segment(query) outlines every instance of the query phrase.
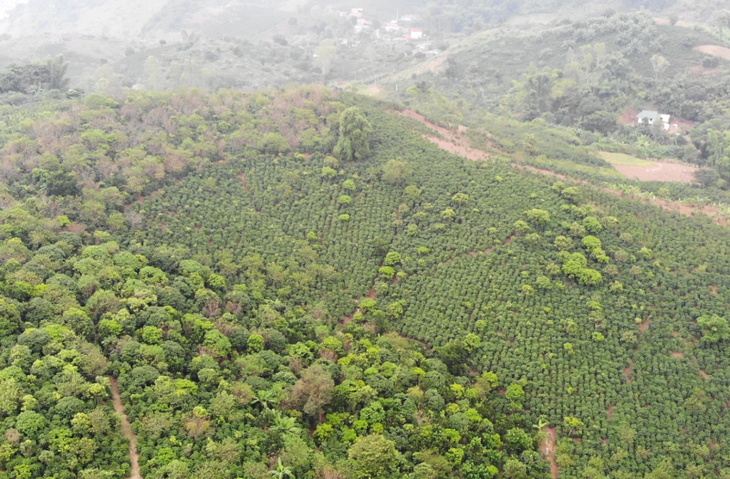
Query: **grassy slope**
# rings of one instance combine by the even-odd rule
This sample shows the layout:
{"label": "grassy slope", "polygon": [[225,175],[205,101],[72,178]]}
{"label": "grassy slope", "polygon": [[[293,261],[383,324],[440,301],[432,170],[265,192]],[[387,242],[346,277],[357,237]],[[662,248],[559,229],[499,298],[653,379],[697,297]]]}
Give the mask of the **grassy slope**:
{"label": "grassy slope", "polygon": [[643,160],[627,154],[612,152],[600,152],[599,156],[613,165],[620,165],[643,166],[651,166],[654,162]]}

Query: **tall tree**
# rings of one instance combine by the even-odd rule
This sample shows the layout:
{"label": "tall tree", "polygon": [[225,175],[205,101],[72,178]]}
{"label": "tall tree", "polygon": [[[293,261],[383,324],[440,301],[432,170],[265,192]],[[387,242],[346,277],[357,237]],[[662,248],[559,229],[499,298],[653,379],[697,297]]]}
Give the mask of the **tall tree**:
{"label": "tall tree", "polygon": [[290,400],[293,405],[309,416],[317,416],[322,414],[325,406],[331,401],[334,388],[334,383],[328,371],[326,371],[322,365],[315,364],[304,371],[299,379],[292,388],[290,395]]}
{"label": "tall tree", "polygon": [[401,182],[411,174],[412,170],[407,163],[399,159],[394,159],[388,161],[383,168],[383,180],[389,183],[399,186]]}
{"label": "tall tree", "polygon": [[358,478],[367,479],[374,479],[384,477],[396,468],[398,455],[394,442],[379,434],[372,434],[358,439],[348,452],[348,456],[353,463],[353,467]]}
{"label": "tall tree", "polygon": [[360,160],[366,157],[370,154],[370,135],[372,131],[372,127],[370,123],[358,107],[352,107],[343,111],[340,118],[339,139],[334,149],[334,154],[348,160]]}

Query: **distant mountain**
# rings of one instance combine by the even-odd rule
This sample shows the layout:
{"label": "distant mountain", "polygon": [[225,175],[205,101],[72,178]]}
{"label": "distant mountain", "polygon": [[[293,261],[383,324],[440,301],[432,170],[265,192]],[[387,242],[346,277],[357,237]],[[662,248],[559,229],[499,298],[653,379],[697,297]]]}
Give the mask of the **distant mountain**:
{"label": "distant mountain", "polygon": [[268,28],[278,21],[282,11],[293,10],[304,2],[297,0],[251,1],[195,0],[60,0],[50,2],[45,0],[31,0],[7,10],[7,16],[0,21],[0,34],[9,34],[15,37],[33,35],[69,35],[78,34],[124,38],[152,37],[157,39],[174,40],[179,38],[183,29],[197,30],[202,33],[247,36]]}

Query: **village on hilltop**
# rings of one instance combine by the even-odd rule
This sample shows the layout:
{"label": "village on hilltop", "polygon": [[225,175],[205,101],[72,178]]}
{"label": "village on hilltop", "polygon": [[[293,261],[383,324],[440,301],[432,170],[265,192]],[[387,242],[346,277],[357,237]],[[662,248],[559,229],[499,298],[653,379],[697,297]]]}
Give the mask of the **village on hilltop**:
{"label": "village on hilltop", "polygon": [[422,29],[412,25],[416,19],[415,15],[408,14],[402,16],[397,14],[395,19],[385,24],[368,20],[365,16],[363,8],[352,8],[350,12],[340,12],[340,15],[353,19],[355,24],[354,27],[358,34],[369,29],[374,31],[374,35],[379,39],[386,39],[392,41],[420,40],[424,38],[424,33]]}

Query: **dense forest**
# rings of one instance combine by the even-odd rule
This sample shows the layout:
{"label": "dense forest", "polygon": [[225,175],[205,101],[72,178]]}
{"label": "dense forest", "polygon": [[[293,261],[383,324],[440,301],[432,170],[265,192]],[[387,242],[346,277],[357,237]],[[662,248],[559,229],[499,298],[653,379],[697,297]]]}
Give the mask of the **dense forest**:
{"label": "dense forest", "polygon": [[[728,290],[727,229],[702,216],[685,217],[583,184],[514,167],[506,157],[477,163],[446,153],[422,138],[423,125],[397,114],[398,106],[314,86],[248,94],[231,91],[130,92],[114,98],[97,95],[2,110],[0,165],[0,319],[0,415],[5,433],[0,440],[0,477],[127,478],[137,465],[143,478],[217,477],[436,478],[549,477],[551,462],[563,477],[727,477],[730,364],[726,362]],[[133,463],[112,399],[117,390],[136,437],[138,456]]]}

